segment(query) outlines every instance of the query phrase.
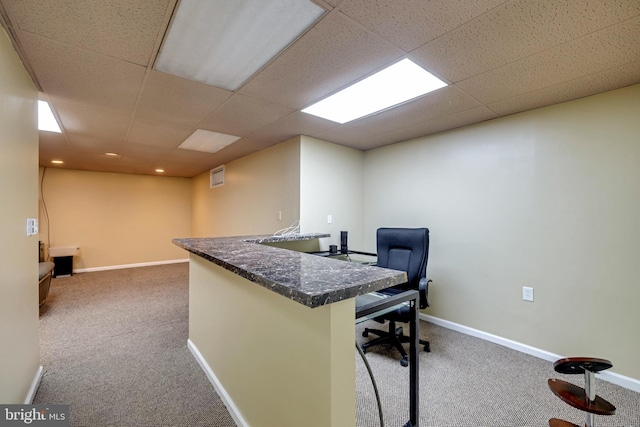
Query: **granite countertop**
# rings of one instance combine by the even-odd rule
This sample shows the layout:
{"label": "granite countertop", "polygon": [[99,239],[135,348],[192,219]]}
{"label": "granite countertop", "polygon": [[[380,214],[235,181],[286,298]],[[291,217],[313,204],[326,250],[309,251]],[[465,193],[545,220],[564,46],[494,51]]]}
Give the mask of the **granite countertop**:
{"label": "granite countertop", "polygon": [[173,243],[182,248],[230,271],[292,300],[313,308],[400,284],[407,280],[404,272],[334,259],[260,244],[267,243],[307,240],[331,236],[329,234],[309,233],[278,236],[251,236],[208,238],[187,238],[173,239]]}

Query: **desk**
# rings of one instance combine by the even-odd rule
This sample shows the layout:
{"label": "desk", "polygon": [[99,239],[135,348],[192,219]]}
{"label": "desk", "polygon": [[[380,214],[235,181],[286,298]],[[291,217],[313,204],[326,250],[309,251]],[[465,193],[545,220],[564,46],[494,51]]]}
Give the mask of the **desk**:
{"label": "desk", "polygon": [[419,298],[419,292],[415,290],[411,290],[390,296],[374,293],[361,296],[356,298],[356,323],[372,319],[396,308],[402,304],[409,304],[411,308],[412,314],[410,324],[410,370],[409,374],[410,390],[410,420],[406,423],[404,427],[419,427],[419,359],[418,355],[419,337],[419,312],[418,308]]}
{"label": "desk", "polygon": [[[419,337],[419,292],[412,290],[391,296],[374,292],[356,297],[356,324],[373,319],[395,309],[402,304],[409,304],[412,314],[410,324],[410,371],[409,375],[410,411],[410,420],[404,427],[418,427],[419,419],[419,359],[418,355]],[[346,261],[350,261],[349,255],[361,255],[365,257],[377,257],[374,253],[359,251],[349,250],[345,253],[325,251],[312,253],[318,256],[333,258]],[[358,263],[368,265],[375,265],[375,261],[355,261]]]}
{"label": "desk", "polygon": [[290,427],[305,425],[317,427],[342,427],[355,426],[355,390],[354,325],[355,297],[406,282],[406,274],[402,272],[332,259],[260,244],[329,237],[325,234],[286,236],[252,236],[186,239],[174,239],[174,243],[190,252],[189,275],[189,348],[203,368],[239,426],[267,426]]}

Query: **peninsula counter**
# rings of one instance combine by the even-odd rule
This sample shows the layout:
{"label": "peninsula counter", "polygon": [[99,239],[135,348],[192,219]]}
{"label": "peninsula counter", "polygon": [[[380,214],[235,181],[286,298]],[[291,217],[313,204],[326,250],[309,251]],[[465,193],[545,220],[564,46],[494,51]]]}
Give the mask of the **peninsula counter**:
{"label": "peninsula counter", "polygon": [[313,240],[330,236],[326,234],[297,234],[281,236],[257,236],[174,239],[174,243],[190,252],[189,285],[189,347],[222,397],[239,426],[295,426],[340,427],[355,426],[355,296],[403,283],[407,279],[404,272],[346,262],[273,246],[282,243]]}

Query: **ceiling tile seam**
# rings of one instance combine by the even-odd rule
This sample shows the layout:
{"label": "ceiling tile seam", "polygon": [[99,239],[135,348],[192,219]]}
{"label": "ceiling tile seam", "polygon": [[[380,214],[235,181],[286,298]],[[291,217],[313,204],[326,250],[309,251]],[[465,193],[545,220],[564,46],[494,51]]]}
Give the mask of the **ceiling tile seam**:
{"label": "ceiling tile seam", "polygon": [[[192,134],[196,129],[204,129],[203,126],[209,119],[213,119],[214,116],[236,96],[243,96],[248,97],[252,99],[257,99],[249,96],[240,94],[236,92],[230,92],[233,94],[215,108],[201,120],[197,123],[191,131]],[[214,132],[223,133],[218,131],[212,131]],[[240,135],[233,135],[238,136],[245,137]],[[213,87],[215,86],[210,86]]]}
{"label": "ceiling tile seam", "polygon": [[[588,74],[584,74],[578,77],[569,79],[526,92],[520,93],[516,95],[490,102],[490,103],[482,104],[489,109],[493,110],[490,106],[529,95],[556,87],[560,87],[564,86],[568,83],[581,81],[580,80],[606,72],[610,70],[614,70],[627,65],[639,62],[636,59],[624,64],[617,65],[604,69],[599,70]],[[582,98],[594,95],[601,92],[597,92],[584,95],[564,101],[555,103],[550,105],[567,102],[574,99]],[[503,117],[516,113],[500,114],[496,112],[498,116]],[[549,104],[544,106],[550,106]],[[542,106],[537,108],[543,108]]]}
{"label": "ceiling tile seam", "polygon": [[122,153],[129,142],[130,133],[136,118],[138,109],[143,95],[153,70],[153,66],[156,60],[165,36],[168,31],[169,23],[172,19],[177,7],[177,1],[173,0],[167,4],[167,8],[159,29],[164,27],[164,31],[159,31],[149,59],[145,68],[145,73],[142,81],[133,107],[131,112],[128,126],[123,140],[120,146],[120,150]]}
{"label": "ceiling tile seam", "polygon": [[162,49],[163,45],[172,23],[177,10],[178,0],[173,0],[167,4],[167,8],[160,27],[164,31],[159,31],[155,42],[152,56],[147,66],[152,69],[155,69],[155,64],[157,60]]}
{"label": "ceiling tile seam", "polygon": [[163,44],[165,38],[169,30],[171,22],[177,8],[177,0],[173,0],[168,2],[164,17],[160,23],[158,28],[158,32],[148,61],[147,62],[146,67],[149,69],[153,69],[156,61],[158,57]]}
{"label": "ceiling tile seam", "polygon": [[321,0],[310,0],[311,2],[324,9],[327,11],[331,11],[336,8],[335,7]]}
{"label": "ceiling tile seam", "polygon": [[145,73],[141,83],[132,109],[129,115],[129,122],[123,140],[120,144],[120,152],[124,151],[125,147],[129,142],[130,133],[137,115],[137,111],[143,95],[145,89],[150,78],[151,72],[150,68],[146,67]]}
{"label": "ceiling tile seam", "polygon": [[[264,140],[264,139],[257,137],[255,135],[268,128],[272,126],[276,126],[281,122],[283,122],[292,116],[299,113],[307,115],[306,113],[302,113],[301,109],[297,109],[289,113],[277,120],[271,122],[257,129],[250,133],[245,137],[249,138],[253,138],[257,139]],[[340,126],[340,125],[336,123],[324,129],[325,130],[333,129]],[[329,120],[319,119],[324,121],[331,122]],[[291,109],[286,107],[284,108]]]}
{"label": "ceiling tile seam", "polygon": [[[442,130],[434,131],[425,133],[419,136],[413,137],[408,140],[403,140],[397,141],[386,145],[390,145],[408,141],[412,139],[421,138],[432,135],[448,131],[449,130],[455,129],[480,123],[494,119],[492,118],[486,119],[479,122],[474,121],[466,125],[460,126],[455,125],[446,129]],[[436,118],[432,118],[424,122],[425,124],[434,123],[438,122],[445,118],[449,117],[453,117],[465,111],[468,111],[479,108],[488,108],[486,105],[482,104],[477,106],[458,111],[440,116]],[[410,129],[415,125],[408,125],[400,128],[389,131],[381,134],[383,136],[401,132],[405,129]],[[490,110],[490,111],[496,115],[495,119],[502,116],[497,114]]]}
{"label": "ceiling tile seam", "polygon": [[[469,79],[474,78],[498,69],[508,66],[526,59],[560,47],[569,43],[572,43],[602,31],[605,31],[611,28],[622,24],[626,22],[637,18],[640,14],[638,14],[627,19],[605,26],[584,34],[544,48],[539,50],[534,51],[529,54],[515,58],[511,61],[503,63],[492,68],[487,69],[478,74],[472,75],[457,81],[450,83],[459,83]],[[428,42],[416,49],[415,49],[409,53],[413,53],[418,50],[437,40],[441,37],[449,33],[450,31]],[[478,15],[478,16],[457,27],[458,28],[476,19],[483,15]],[[509,0],[495,7],[499,7],[513,0]]]}
{"label": "ceiling tile seam", "polygon": [[19,31],[25,34],[29,34],[37,38],[43,39],[60,46],[71,48],[71,49],[98,56],[108,58],[142,68],[146,68],[148,66],[146,64],[142,64],[122,58],[93,50],[77,46],[57,39],[44,36],[40,34],[28,31],[21,30]]}
{"label": "ceiling tile seam", "polygon": [[[562,42],[551,47],[546,48],[535,52],[529,55],[524,56],[517,59],[492,68],[486,70],[478,74],[473,75],[465,78],[454,83],[455,84],[459,83],[488,74],[497,70],[505,68],[517,63],[525,60],[554,50],[561,47],[578,41],[587,37],[589,37],[601,31],[606,31],[610,26],[603,29],[598,30],[585,35]],[[630,62],[635,62],[635,60],[631,60]],[[620,23],[613,25],[620,25]],[[491,101],[492,103],[497,101]]]}
{"label": "ceiling tile seam", "polygon": [[13,47],[17,54],[38,91],[43,92],[42,87],[37,77],[33,67],[24,51],[22,46],[19,41],[20,38],[18,36],[21,30],[18,26],[13,25],[11,17],[8,12],[4,7],[2,3],[0,3],[0,24],[5,31]]}
{"label": "ceiling tile seam", "polygon": [[[459,87],[457,83],[452,83],[454,84],[449,85],[462,93],[471,99],[477,104],[476,106],[467,108],[463,110],[459,110],[458,112],[467,111],[471,109],[483,106],[488,108],[486,103],[482,102],[472,95],[463,89],[464,88]],[[444,116],[440,116],[440,118],[445,117],[446,117],[446,115]],[[491,111],[495,113],[492,109]],[[455,114],[457,113],[453,113],[451,114]]]}
{"label": "ceiling tile seam", "polygon": [[[472,22],[489,13],[497,8],[502,6],[507,3],[511,2],[516,0],[506,0],[502,2],[480,14],[475,16],[460,24],[436,36],[422,44],[411,50],[406,52],[409,54],[413,54],[417,51],[423,48],[427,45],[434,42],[436,40],[447,35]],[[399,47],[394,43],[390,41],[385,38],[385,40],[397,47]],[[345,1],[340,4],[347,3]]]}
{"label": "ceiling tile seam", "polygon": [[[368,34],[374,35],[378,38],[385,41],[390,45],[403,52],[403,54],[398,56],[398,58],[402,57],[406,57],[409,52],[399,46],[395,43],[389,40],[372,29],[368,27],[354,18],[341,11],[339,7],[336,7],[336,11],[345,19],[358,27],[363,30]],[[384,65],[381,69],[385,68],[392,63]],[[377,70],[370,73],[372,74],[379,70]],[[361,79],[362,79],[368,76],[362,76]]]}

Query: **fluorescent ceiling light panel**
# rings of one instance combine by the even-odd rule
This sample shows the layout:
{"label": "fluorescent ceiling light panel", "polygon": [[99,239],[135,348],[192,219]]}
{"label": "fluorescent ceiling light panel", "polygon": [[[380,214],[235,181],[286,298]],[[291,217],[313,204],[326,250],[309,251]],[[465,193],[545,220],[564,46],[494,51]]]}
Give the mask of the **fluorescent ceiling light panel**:
{"label": "fluorescent ceiling light panel", "polygon": [[227,0],[181,0],[155,66],[156,70],[229,90],[236,90],[249,78],[315,23],[325,13],[324,9],[308,0],[280,0],[276,1],[254,0],[233,1]]}
{"label": "fluorescent ceiling light panel", "polygon": [[222,149],[240,139],[241,137],[231,135],[208,131],[200,129],[196,129],[185,141],[180,144],[178,148],[191,150],[210,153],[214,153]]}
{"label": "fluorescent ceiling light panel", "polygon": [[302,110],[303,112],[324,118],[342,124],[397,105],[448,85],[407,58],[396,63]]}
{"label": "fluorescent ceiling light panel", "polygon": [[47,131],[61,133],[61,130],[53,114],[49,104],[45,101],[39,100],[38,103],[38,129],[43,131]]}

